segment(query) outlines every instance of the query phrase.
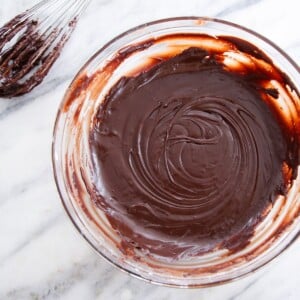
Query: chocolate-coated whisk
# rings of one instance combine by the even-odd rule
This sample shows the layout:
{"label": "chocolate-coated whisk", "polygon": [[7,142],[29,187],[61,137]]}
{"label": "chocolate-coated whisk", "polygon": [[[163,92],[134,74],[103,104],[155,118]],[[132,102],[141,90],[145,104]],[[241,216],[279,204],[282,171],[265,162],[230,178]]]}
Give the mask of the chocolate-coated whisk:
{"label": "chocolate-coated whisk", "polygon": [[30,91],[42,81],[59,55],[62,48],[70,36],[75,26],[80,15],[87,6],[90,0],[43,0],[32,8],[20,14],[0,28],[0,97],[6,97],[8,98],[21,95]]}

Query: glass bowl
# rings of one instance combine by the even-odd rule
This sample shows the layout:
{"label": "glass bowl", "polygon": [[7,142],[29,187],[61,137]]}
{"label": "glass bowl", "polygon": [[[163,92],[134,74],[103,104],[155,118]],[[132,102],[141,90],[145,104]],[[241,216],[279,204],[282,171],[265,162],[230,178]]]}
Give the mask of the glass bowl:
{"label": "glass bowl", "polygon": [[[255,45],[271,58],[274,63],[280,70],[284,71],[299,91],[300,78],[299,67],[281,49],[265,38],[252,31],[237,25],[220,20],[200,17],[183,17],[156,21],[139,26],[128,31],[115,38],[98,51],[81,69],[69,87],[60,106],[55,124],[54,130],[52,155],[54,174],[58,190],[64,207],[73,223],[80,233],[97,252],[113,264],[132,275],[150,282],[169,286],[182,287],[204,287],[223,283],[236,279],[252,272],[269,262],[278,255],[294,241],[300,232],[300,202],[299,194],[300,174],[293,182],[286,197],[278,197],[273,205],[267,212],[263,220],[256,228],[253,236],[247,246],[233,253],[225,249],[218,250],[185,260],[167,261],[147,256],[138,251],[130,256],[123,253],[119,246],[120,238],[112,228],[104,212],[92,202],[88,190],[92,188],[91,175],[91,159],[89,155],[89,131],[93,117],[105,95],[117,80],[122,76],[138,72],[140,64],[145,64],[150,55],[161,54],[165,47],[174,47],[172,39],[165,41],[162,37],[172,34],[205,34],[213,36],[233,36],[250,42]],[[131,53],[128,57],[124,54],[141,43],[153,39],[162,41],[144,49]],[[179,43],[180,49],[197,45],[197,41],[183,38]],[[298,97],[294,97],[292,104],[298,109],[300,106]],[[123,61],[114,58],[123,54]]]}

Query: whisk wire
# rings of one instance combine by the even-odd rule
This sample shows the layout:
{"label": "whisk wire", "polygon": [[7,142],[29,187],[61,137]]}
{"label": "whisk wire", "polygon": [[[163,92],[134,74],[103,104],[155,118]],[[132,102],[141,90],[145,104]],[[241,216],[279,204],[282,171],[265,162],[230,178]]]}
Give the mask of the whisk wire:
{"label": "whisk wire", "polygon": [[91,0],[43,0],[32,8],[19,15],[9,22],[4,25],[0,30],[0,96],[20,95],[25,92],[25,84],[26,86],[26,91],[30,90],[40,82],[47,73],[59,54],[61,49],[69,38],[79,17]]}

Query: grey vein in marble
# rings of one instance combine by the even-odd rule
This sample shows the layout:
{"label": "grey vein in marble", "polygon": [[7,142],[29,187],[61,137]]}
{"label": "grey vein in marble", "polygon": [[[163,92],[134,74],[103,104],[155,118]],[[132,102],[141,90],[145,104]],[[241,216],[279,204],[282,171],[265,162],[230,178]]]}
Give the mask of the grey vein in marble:
{"label": "grey vein in marble", "polygon": [[44,234],[55,224],[63,219],[63,214],[62,212],[47,220],[35,231],[28,236],[19,244],[13,249],[10,251],[9,255],[2,257],[0,257],[0,268],[8,260],[12,258],[21,251],[27,246],[34,240],[39,238],[40,236]]}
{"label": "grey vein in marble", "polygon": [[263,0],[238,0],[238,1],[227,7],[226,7],[216,14],[215,17],[220,18],[221,18],[233,12],[236,13],[240,10],[245,9],[247,9],[247,7],[254,5],[262,1]]}
{"label": "grey vein in marble", "polygon": [[249,290],[252,286],[256,284],[256,282],[264,276],[266,272],[264,272],[260,274],[261,275],[256,277],[252,280],[245,286],[235,294],[231,296],[228,300],[239,300],[243,294]]}
{"label": "grey vein in marble", "polygon": [[[74,265],[69,269],[51,279],[47,282],[44,282],[36,286],[31,287],[29,290],[28,287],[23,287],[16,289],[11,290],[11,291],[4,295],[0,295],[0,299],[38,299],[56,299],[62,296],[67,292],[79,281],[84,279],[87,275],[92,273],[97,267],[97,263],[93,260],[87,260],[82,262],[82,264]],[[109,269],[107,273],[109,275]]]}
{"label": "grey vein in marble", "polygon": [[40,184],[46,181],[49,181],[49,176],[45,176],[50,174],[52,169],[46,168],[43,171],[37,174],[32,174],[35,175],[29,178],[24,178],[24,181],[18,183],[13,186],[14,187],[7,190],[6,190],[5,194],[2,194],[2,198],[0,200],[0,210],[2,205],[3,205],[8,201],[13,201],[19,196],[29,191],[31,187],[32,181],[36,184]]}

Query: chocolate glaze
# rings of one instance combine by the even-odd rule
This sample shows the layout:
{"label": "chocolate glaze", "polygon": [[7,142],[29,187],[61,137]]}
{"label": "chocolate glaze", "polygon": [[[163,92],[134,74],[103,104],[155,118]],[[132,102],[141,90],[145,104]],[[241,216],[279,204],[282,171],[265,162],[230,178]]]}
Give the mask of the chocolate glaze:
{"label": "chocolate glaze", "polygon": [[[111,224],[121,237],[123,251],[128,252],[135,248],[150,254],[174,258],[192,256],[215,249],[224,247],[233,251],[242,247],[248,242],[256,226],[262,219],[265,211],[280,194],[284,195],[296,173],[299,160],[298,153],[298,128],[292,131],[268,99],[278,97],[278,92],[275,88],[267,89],[262,83],[275,76],[277,80],[288,80],[280,71],[274,73],[240,70],[228,68],[216,53],[198,48],[190,48],[180,54],[162,61],[132,77],[123,77],[110,90],[96,115],[90,134],[90,148],[94,173],[94,190],[90,193],[94,201],[105,212]],[[261,60],[272,62],[264,53],[248,43],[225,36],[223,41],[230,41],[237,48]]]}

